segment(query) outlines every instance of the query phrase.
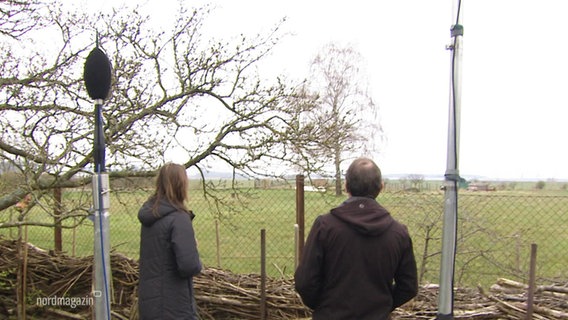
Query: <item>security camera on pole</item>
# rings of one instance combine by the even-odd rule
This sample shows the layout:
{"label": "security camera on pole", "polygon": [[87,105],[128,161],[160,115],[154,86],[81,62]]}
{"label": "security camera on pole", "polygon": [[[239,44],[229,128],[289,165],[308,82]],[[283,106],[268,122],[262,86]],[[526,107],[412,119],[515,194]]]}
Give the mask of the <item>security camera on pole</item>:
{"label": "security camera on pole", "polygon": [[95,171],[92,181],[94,212],[94,260],[93,277],[94,319],[101,320],[110,320],[111,271],[110,266],[109,217],[109,211],[110,203],[108,174],[105,173],[105,142],[103,126],[102,108],[104,100],[109,96],[111,81],[111,64],[105,53],[99,47],[97,38],[97,46],[89,53],[84,66],[84,79],[86,88],[89,95],[95,102],[95,111],[94,146],[93,150]]}

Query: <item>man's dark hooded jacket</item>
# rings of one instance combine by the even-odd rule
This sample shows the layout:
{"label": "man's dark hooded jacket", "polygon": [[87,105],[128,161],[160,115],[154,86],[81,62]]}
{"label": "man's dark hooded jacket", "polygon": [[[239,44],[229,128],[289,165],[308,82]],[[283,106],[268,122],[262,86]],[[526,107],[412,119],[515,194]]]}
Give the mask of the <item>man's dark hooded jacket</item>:
{"label": "man's dark hooded jacket", "polygon": [[193,213],[188,213],[177,209],[167,202],[161,201],[158,207],[158,216],[152,212],[152,202],[146,202],[139,211],[138,217],[142,225],[141,232],[139,298],[138,302],[140,319],[163,319],[190,320],[197,319],[197,315],[193,290],[192,277],[201,271],[201,265],[196,245],[195,236],[192,224]]}
{"label": "man's dark hooded jacket", "polygon": [[391,215],[375,199],[362,197],[352,197],[327,214],[318,217],[313,224],[302,253],[301,261],[295,273],[295,286],[305,305],[314,310],[313,320],[354,319],[361,320],[370,319],[377,320],[388,319],[391,312],[414,297],[418,291],[416,264],[411,239],[406,227],[393,219]]}

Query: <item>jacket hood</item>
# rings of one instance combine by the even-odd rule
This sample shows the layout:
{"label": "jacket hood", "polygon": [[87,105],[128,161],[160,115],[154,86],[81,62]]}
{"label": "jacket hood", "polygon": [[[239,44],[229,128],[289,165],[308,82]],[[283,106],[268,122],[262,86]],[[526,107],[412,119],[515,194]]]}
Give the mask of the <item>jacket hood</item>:
{"label": "jacket hood", "polygon": [[361,234],[371,236],[377,236],[389,229],[394,220],[387,210],[380,205],[375,199],[363,197],[351,197],[339,206],[331,210],[331,214],[347,224],[352,228]]}
{"label": "jacket hood", "polygon": [[161,199],[159,203],[158,202],[157,214],[153,213],[153,209],[154,201],[149,201],[145,202],[143,206],[140,209],[138,213],[138,218],[142,225],[146,226],[150,226],[160,219],[174,212],[178,211],[180,210],[176,208],[168,202]]}

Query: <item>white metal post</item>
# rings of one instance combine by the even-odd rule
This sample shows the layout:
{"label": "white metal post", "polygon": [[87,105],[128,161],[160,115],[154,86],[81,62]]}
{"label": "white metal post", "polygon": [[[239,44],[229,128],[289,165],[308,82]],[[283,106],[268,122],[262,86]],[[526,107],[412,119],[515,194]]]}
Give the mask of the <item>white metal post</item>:
{"label": "white metal post", "polygon": [[111,280],[110,256],[109,221],[110,195],[108,174],[103,173],[93,175],[92,181],[93,191],[94,217],[94,267],[93,271],[94,277],[93,291],[95,320],[110,320],[111,298]]}
{"label": "white metal post", "polygon": [[448,48],[451,52],[451,66],[450,99],[448,126],[447,165],[445,175],[445,193],[443,227],[441,263],[440,270],[440,282],[437,320],[453,319],[453,292],[457,231],[458,209],[459,163],[459,143],[461,99],[461,71],[463,27],[461,23],[461,0],[455,0],[453,11],[453,24],[451,29],[452,43]]}

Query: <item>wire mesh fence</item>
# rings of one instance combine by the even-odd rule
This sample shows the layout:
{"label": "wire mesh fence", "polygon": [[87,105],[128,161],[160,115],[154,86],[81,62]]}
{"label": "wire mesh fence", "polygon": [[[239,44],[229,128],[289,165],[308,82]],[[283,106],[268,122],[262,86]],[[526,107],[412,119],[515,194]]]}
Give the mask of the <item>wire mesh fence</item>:
{"label": "wire mesh fence", "polygon": [[[272,277],[291,277],[297,263],[298,249],[298,210],[302,209],[306,236],[314,219],[340,203],[347,197],[338,197],[331,191],[326,191],[331,182],[310,180],[300,186],[294,181],[256,180],[235,182],[221,180],[208,182],[192,181],[189,206],[195,213],[194,226],[201,258],[206,266],[218,267],[238,273],[260,273],[260,230],[266,230],[266,271]],[[568,279],[568,220],[568,195],[564,192],[554,195],[536,192],[474,192],[460,191],[458,203],[458,232],[455,277],[456,285],[467,287],[481,286],[488,287],[501,277],[527,282],[528,276],[531,244],[538,245],[537,278],[544,282]],[[11,208],[3,218],[0,233],[6,237],[24,237],[33,244],[44,249],[61,250],[69,255],[82,256],[93,254],[93,224],[86,213],[91,205],[91,190],[88,186],[82,189],[66,189],[61,192],[59,201],[57,193],[35,199],[36,205],[27,210]],[[438,283],[440,258],[444,192],[433,188],[423,191],[388,189],[377,199],[397,219],[408,226],[413,239],[421,283]],[[139,250],[140,225],[137,219],[137,211],[153,190],[151,181],[135,180],[126,183],[122,181],[111,181],[110,238],[112,250],[137,259]],[[23,224],[28,226],[7,228],[6,226]],[[303,192],[300,198],[298,185]]]}

